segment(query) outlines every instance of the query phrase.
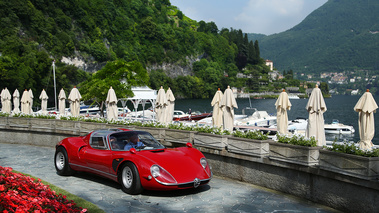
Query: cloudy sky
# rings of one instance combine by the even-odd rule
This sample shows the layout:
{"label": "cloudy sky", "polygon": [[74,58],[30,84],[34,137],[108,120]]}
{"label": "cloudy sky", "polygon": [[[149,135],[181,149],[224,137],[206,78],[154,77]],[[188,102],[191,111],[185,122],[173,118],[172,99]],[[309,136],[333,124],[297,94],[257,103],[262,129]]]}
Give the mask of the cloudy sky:
{"label": "cloudy sky", "polygon": [[184,14],[190,18],[198,21],[202,20],[206,22],[214,21],[219,29],[226,28],[242,29],[243,33],[260,33],[269,35],[282,32],[291,28],[298,24],[308,15],[313,11],[323,5],[328,0],[232,0],[170,0],[171,4],[178,7]]}

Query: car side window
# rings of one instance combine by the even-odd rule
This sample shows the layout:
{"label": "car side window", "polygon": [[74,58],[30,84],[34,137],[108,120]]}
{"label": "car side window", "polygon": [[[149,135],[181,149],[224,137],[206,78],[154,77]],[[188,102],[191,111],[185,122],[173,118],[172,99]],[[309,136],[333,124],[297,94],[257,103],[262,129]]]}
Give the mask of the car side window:
{"label": "car side window", "polygon": [[90,144],[92,148],[99,149],[107,149],[106,143],[105,142],[104,137],[93,137],[91,138],[91,142]]}

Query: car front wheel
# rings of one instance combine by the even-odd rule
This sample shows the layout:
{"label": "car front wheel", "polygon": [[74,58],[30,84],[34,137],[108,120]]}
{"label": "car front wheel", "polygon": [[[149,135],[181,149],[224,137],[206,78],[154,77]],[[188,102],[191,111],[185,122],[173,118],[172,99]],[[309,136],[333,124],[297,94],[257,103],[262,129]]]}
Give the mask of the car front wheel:
{"label": "car front wheel", "polygon": [[54,163],[55,165],[56,170],[58,174],[63,176],[66,175],[72,175],[74,172],[71,168],[68,162],[68,158],[67,153],[64,147],[58,147],[55,153]]}
{"label": "car front wheel", "polygon": [[135,195],[136,194],[140,194],[143,190],[140,180],[139,174],[137,169],[135,165],[131,162],[128,162],[123,165],[122,166],[119,173],[119,182],[121,185],[124,192]]}

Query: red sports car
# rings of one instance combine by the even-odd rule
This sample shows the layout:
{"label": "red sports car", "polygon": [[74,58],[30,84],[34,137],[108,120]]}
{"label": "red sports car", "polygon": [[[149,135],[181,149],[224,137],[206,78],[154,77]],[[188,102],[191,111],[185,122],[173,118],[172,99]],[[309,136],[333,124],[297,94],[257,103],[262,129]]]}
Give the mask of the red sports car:
{"label": "red sports car", "polygon": [[120,183],[123,191],[129,194],[140,194],[144,189],[151,190],[169,190],[191,188],[195,188],[200,185],[207,184],[213,176],[209,165],[203,154],[188,143],[186,147],[172,148],[166,148],[155,139],[150,133],[142,131],[133,131],[125,129],[109,129],[107,130],[97,130],[92,132],[85,136],[65,138],[56,145],[55,159],[55,167],[59,175],[69,175],[76,171],[81,171],[90,172],[111,179]]}

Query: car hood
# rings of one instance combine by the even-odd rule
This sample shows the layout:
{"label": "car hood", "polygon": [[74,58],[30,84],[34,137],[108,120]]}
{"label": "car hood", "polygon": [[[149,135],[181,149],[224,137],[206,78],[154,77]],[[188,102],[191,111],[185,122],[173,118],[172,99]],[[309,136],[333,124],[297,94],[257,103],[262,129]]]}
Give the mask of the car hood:
{"label": "car hood", "polygon": [[142,151],[138,153],[140,155],[150,160],[152,164],[156,164],[162,167],[174,177],[178,183],[184,183],[193,181],[195,178],[199,178],[201,180],[209,179],[210,177],[200,163],[200,159],[204,156],[201,154],[199,155],[200,152],[196,150],[188,150],[184,151],[179,149],[165,149],[154,151]]}

